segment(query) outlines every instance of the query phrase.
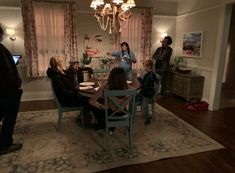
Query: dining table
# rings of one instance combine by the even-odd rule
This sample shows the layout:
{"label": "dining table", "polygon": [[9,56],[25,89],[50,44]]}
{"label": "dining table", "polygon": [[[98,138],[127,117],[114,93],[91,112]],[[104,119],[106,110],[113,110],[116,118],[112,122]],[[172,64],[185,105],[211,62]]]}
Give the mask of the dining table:
{"label": "dining table", "polygon": [[[87,97],[89,97],[89,98],[93,96],[93,95],[100,87],[101,86],[105,83],[107,82],[107,80],[103,80],[93,79],[92,80],[84,82],[82,82],[76,87],[79,95]],[[135,82],[127,80],[127,85],[128,83],[129,88],[134,88],[138,90],[139,92],[140,87],[140,83],[137,81]]]}

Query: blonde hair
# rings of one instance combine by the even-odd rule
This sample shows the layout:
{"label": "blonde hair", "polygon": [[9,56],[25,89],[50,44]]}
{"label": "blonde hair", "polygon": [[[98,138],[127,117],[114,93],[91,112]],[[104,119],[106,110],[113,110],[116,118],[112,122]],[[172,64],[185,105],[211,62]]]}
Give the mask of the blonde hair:
{"label": "blonde hair", "polygon": [[50,66],[53,70],[60,71],[62,73],[64,73],[63,69],[64,71],[64,68],[63,61],[61,56],[52,56],[50,59]]}
{"label": "blonde hair", "polygon": [[150,60],[145,60],[143,63],[143,65],[151,68],[153,67],[153,62]]}
{"label": "blonde hair", "polygon": [[49,63],[51,68],[53,69],[57,69],[57,65],[58,65],[56,57],[52,57],[51,56],[50,61]]}

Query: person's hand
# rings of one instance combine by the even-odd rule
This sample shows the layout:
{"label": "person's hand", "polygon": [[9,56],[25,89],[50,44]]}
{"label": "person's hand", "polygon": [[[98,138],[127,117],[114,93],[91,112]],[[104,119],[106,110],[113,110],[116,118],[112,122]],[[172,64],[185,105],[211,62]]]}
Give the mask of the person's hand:
{"label": "person's hand", "polygon": [[137,78],[140,78],[141,76],[141,74],[140,73],[136,73]]}

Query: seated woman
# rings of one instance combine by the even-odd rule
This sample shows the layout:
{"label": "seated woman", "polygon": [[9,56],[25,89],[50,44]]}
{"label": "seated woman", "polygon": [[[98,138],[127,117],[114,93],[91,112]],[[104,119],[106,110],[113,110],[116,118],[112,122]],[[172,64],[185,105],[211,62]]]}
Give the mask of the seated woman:
{"label": "seated woman", "polygon": [[94,75],[93,69],[89,67],[85,67],[83,68],[79,66],[79,61],[71,61],[70,64],[69,68],[68,68],[65,72],[69,79],[73,82],[75,88],[79,83],[84,82],[84,76],[83,72],[86,71],[88,71],[89,75],[89,79],[90,78]]}
{"label": "seated woman", "polygon": [[[105,89],[114,90],[123,90],[128,89],[128,85],[127,85],[125,72],[123,68],[115,67],[117,68],[113,68],[109,75],[108,80],[108,82],[102,85],[94,95],[90,98],[89,102],[92,107],[91,109],[93,113],[96,118],[98,123],[96,129],[101,129],[105,128],[105,111],[104,106],[102,103],[102,101],[100,101],[103,96],[104,91]],[[109,111],[113,112],[117,109],[113,104],[109,103]],[[117,98],[118,102],[124,102],[122,101],[126,98]],[[123,113],[122,112],[118,112],[117,115],[123,115]],[[114,129],[109,129],[112,130]]]}
{"label": "seated woman", "polygon": [[61,59],[60,58],[62,57],[52,57],[50,60],[50,66],[47,71],[47,76],[52,80],[55,93],[58,98],[59,101],[62,106],[86,106],[88,103],[88,99],[84,97],[78,95],[78,93],[75,88],[71,80],[66,76]]}

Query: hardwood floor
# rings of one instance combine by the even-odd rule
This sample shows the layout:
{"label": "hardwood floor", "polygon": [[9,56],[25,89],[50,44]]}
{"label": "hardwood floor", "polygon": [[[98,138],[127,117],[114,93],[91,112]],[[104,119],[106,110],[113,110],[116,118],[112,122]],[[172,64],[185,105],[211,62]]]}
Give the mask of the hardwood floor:
{"label": "hardwood floor", "polygon": [[[174,173],[197,173],[207,173],[218,172],[229,173],[235,172],[235,108],[229,109],[224,109],[217,111],[190,111],[185,108],[185,101],[173,96],[169,96],[158,101],[158,103],[184,120],[201,131],[217,141],[226,147],[225,149],[218,150],[173,158],[150,162],[150,163],[141,164],[116,168],[104,171],[101,173],[140,173],[144,172],[149,173],[163,173],[167,172]],[[20,111],[32,111],[36,110],[53,109],[57,107],[52,99],[47,101],[40,101],[22,102],[21,106]]]}

